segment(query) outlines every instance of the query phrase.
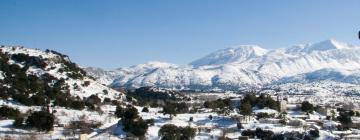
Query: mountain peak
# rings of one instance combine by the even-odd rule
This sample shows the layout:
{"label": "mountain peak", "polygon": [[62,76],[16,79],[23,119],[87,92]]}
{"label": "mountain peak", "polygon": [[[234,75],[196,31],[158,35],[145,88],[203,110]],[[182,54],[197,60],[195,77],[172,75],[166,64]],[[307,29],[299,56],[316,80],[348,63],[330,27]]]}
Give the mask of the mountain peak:
{"label": "mountain peak", "polygon": [[328,40],[323,41],[309,45],[306,46],[303,50],[303,52],[312,53],[310,52],[317,51],[324,51],[336,49],[346,49],[355,47],[349,44],[337,41],[332,39],[328,39]]}
{"label": "mountain peak", "polygon": [[243,62],[251,58],[253,58],[261,56],[267,53],[269,51],[267,50],[255,45],[241,45],[239,46],[233,47],[220,50],[214,52],[202,58],[197,60],[190,63],[190,65],[197,66],[195,67],[206,65],[217,65],[230,63],[239,62]]}

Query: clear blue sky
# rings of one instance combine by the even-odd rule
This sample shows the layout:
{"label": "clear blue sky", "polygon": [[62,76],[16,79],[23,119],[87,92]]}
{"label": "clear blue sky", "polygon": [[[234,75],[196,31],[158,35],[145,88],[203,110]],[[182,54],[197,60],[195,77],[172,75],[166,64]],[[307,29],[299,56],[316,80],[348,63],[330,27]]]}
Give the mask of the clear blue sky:
{"label": "clear blue sky", "polygon": [[109,69],[124,66],[128,66],[153,60],[163,61],[180,64],[186,64],[193,60],[216,50],[240,44],[256,44],[266,48],[286,47],[295,44],[321,41],[330,38],[354,44],[360,44],[356,34],[360,28],[360,0],[240,0],[101,0],[0,0],[0,44],[11,45],[22,45],[26,47],[43,49],[50,48],[68,54],[74,61],[83,66],[94,66]]}

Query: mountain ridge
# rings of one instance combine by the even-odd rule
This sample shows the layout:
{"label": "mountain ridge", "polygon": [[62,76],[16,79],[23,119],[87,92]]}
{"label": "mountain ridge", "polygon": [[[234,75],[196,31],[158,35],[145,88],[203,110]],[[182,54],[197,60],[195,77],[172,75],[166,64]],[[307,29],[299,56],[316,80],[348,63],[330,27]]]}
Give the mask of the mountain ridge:
{"label": "mountain ridge", "polygon": [[[276,83],[280,80],[287,78],[317,71],[321,71],[321,69],[333,69],[333,71],[352,71],[360,69],[360,47],[344,43],[334,40],[326,40],[317,43],[301,45],[295,45],[289,48],[283,48],[267,50],[255,45],[241,45],[237,47],[233,47],[219,50],[209,54],[186,65],[179,65],[166,63],[167,65],[163,67],[154,67],[149,64],[141,64],[130,67],[117,69],[119,74],[109,86],[115,87],[134,88],[147,86],[151,86],[163,88],[178,89],[205,90],[238,90],[246,88],[259,88]],[[340,79],[332,78],[331,80],[342,82]],[[318,79],[321,80],[328,80],[330,79]]]}

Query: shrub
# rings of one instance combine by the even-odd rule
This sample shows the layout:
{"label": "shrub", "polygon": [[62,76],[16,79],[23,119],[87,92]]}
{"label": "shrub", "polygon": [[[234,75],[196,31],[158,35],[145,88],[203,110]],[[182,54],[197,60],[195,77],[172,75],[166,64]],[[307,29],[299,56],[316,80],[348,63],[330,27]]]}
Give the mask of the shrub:
{"label": "shrub", "polygon": [[122,108],[119,104],[116,108],[115,115],[116,117],[121,118],[123,116],[124,112],[124,108]]}
{"label": "shrub", "polygon": [[196,133],[196,129],[192,128],[188,126],[189,127],[179,127],[172,124],[166,124],[161,127],[159,131],[159,136],[161,136],[161,140],[176,139],[190,139],[194,137]]}
{"label": "shrub", "polygon": [[17,118],[18,116],[19,118],[20,113],[21,112],[17,109],[12,108],[7,106],[4,106],[0,107],[0,118],[13,119]]}
{"label": "shrub", "polygon": [[111,103],[111,99],[107,97],[105,98],[104,99],[103,103],[106,104],[110,104]]}
{"label": "shrub", "polygon": [[40,131],[48,131],[52,130],[54,122],[55,116],[46,111],[36,111],[38,112],[34,112],[27,118],[26,123],[26,125],[32,128],[35,128]]}
{"label": "shrub", "polygon": [[101,124],[100,122],[87,122],[83,120],[79,121],[74,121],[70,122],[68,127],[67,128],[67,129],[71,129],[74,133],[76,131],[80,133],[91,133],[95,127],[96,128],[97,128],[102,125]]}
{"label": "shrub", "polygon": [[[148,127],[148,123],[143,120],[138,114],[138,110],[134,107],[130,106],[129,105],[121,115],[120,114],[121,120],[120,120],[124,127],[123,129],[125,132],[129,132],[134,135],[140,137],[144,136],[147,131]],[[120,108],[119,109],[120,111]]]}
{"label": "shrub", "polygon": [[122,119],[126,119],[124,120],[129,119],[135,119],[139,117],[138,115],[138,111],[135,107],[129,106],[131,107],[127,107],[124,112],[123,115]]}
{"label": "shrub", "polygon": [[124,131],[129,132],[136,136],[140,137],[144,136],[147,131],[148,127],[148,124],[141,118],[135,118],[137,119],[129,120],[124,120],[123,123],[124,127]]}
{"label": "shrub", "polygon": [[142,110],[142,112],[149,112],[149,111],[148,107],[144,107]]}
{"label": "shrub", "polygon": [[23,127],[24,118],[22,117],[18,117],[18,119],[17,117],[13,123],[13,126],[17,128]]}
{"label": "shrub", "polygon": [[90,85],[90,81],[84,81],[83,86],[86,87]]}
{"label": "shrub", "polygon": [[309,133],[312,137],[317,138],[321,135],[319,135],[319,130],[315,129],[314,130],[310,130]]}
{"label": "shrub", "polygon": [[307,101],[303,101],[305,102],[302,102],[301,106],[301,110],[304,112],[311,113],[314,111],[314,106],[310,103]]}
{"label": "shrub", "polygon": [[85,107],[85,102],[81,101],[74,101],[72,102],[70,107],[77,110],[83,110]]}
{"label": "shrub", "polygon": [[146,123],[151,126],[153,126],[155,124],[155,120],[153,119],[149,119],[145,121],[147,122]]}
{"label": "shrub", "polygon": [[183,113],[187,113],[189,111],[188,107],[186,103],[182,102],[183,103],[166,103],[163,107],[163,113],[164,115],[169,114],[170,116],[171,119],[173,117],[171,116],[176,116],[176,114]]}

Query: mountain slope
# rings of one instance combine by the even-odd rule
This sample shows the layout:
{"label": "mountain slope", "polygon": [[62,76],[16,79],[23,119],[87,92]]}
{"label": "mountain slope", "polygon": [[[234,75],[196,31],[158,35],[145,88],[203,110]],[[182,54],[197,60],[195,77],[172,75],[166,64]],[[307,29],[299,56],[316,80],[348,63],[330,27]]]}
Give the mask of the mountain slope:
{"label": "mountain slope", "polygon": [[[295,81],[308,81],[310,74],[313,78],[312,82],[316,81],[329,80],[339,82],[345,82],[353,84],[358,84],[356,71],[360,69],[360,47],[333,40],[326,40],[318,43],[302,45],[298,45],[288,48],[284,48],[272,50],[266,50],[256,46],[247,45],[220,50],[192,62],[188,65],[183,65],[167,64],[166,66],[158,67],[146,64],[142,64],[126,68],[121,68],[118,76],[111,85],[113,87],[121,87],[132,88],[148,86],[152,86],[164,88],[179,89],[204,90],[238,90],[250,88],[258,88],[288,80]],[[336,71],[342,72],[346,71],[351,74],[345,76],[338,73]],[[335,72],[325,71],[330,69]],[[326,77],[321,77],[326,74]],[[148,67],[143,67],[145,65]]]}
{"label": "mountain slope", "polygon": [[79,101],[92,96],[97,96],[100,100],[104,100],[105,98],[114,99],[122,99],[123,94],[105,86],[99,83],[93,79],[87,76],[85,71],[74,63],[70,61],[69,57],[54,51],[48,50],[44,51],[19,47],[10,47],[2,46],[0,49],[1,58],[0,81],[1,99],[6,100],[12,100],[28,106],[35,105],[43,106],[50,103],[61,106],[71,106],[67,103],[74,103],[71,101]]}
{"label": "mountain slope", "polygon": [[192,65],[196,67],[207,65],[218,65],[222,64],[235,63],[235,62],[240,63],[248,60],[254,58],[259,57],[267,53],[267,50],[255,45],[242,45],[242,46],[230,48],[225,49],[217,51],[197,60],[194,61],[189,64]]}

